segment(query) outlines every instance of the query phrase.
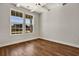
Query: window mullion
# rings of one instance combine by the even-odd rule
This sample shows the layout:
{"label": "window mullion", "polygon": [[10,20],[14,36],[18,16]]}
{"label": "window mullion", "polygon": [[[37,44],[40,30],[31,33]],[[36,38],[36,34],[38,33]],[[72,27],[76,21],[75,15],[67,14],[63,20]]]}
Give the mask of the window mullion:
{"label": "window mullion", "polygon": [[23,35],[25,32],[25,19],[23,19],[23,29],[22,27],[23,31]]}

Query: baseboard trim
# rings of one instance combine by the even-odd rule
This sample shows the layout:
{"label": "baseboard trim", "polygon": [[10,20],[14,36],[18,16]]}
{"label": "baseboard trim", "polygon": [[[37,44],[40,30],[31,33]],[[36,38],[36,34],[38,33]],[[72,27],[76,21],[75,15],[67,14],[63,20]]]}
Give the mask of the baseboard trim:
{"label": "baseboard trim", "polygon": [[79,45],[74,44],[65,42],[52,39],[47,38],[43,38],[41,39],[48,40],[49,41],[58,43],[70,46],[74,47],[79,48]]}
{"label": "baseboard trim", "polygon": [[20,43],[32,40],[40,39],[38,38],[30,38],[28,39],[24,39],[12,42],[8,42],[6,43],[0,44],[0,47],[3,47],[11,45]]}
{"label": "baseboard trim", "polygon": [[53,40],[55,39],[43,38],[28,38],[30,39],[26,39],[22,40],[24,39],[12,42],[8,42],[4,44],[5,43],[1,44],[0,43],[0,47],[8,46],[11,45],[24,42],[37,39],[41,39],[48,40],[49,41],[58,43],[70,46],[74,47],[79,48],[79,45],[69,43],[61,41]]}

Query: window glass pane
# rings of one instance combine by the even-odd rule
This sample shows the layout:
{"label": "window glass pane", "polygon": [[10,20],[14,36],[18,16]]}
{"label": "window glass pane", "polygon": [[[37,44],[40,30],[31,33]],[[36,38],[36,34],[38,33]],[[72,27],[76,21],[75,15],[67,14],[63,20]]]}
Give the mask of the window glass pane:
{"label": "window glass pane", "polygon": [[12,31],[11,29],[12,34],[21,34],[22,32],[23,19],[23,18],[15,16],[10,16],[11,27]]}
{"label": "window glass pane", "polygon": [[26,19],[25,20],[25,24],[26,32],[32,32],[32,20],[28,18]]}
{"label": "window glass pane", "polygon": [[16,11],[16,16],[20,17],[18,16],[20,16],[18,11],[17,13]]}
{"label": "window glass pane", "polygon": [[11,15],[14,16],[15,16],[16,12],[15,14],[15,11],[11,10]]}
{"label": "window glass pane", "polygon": [[27,15],[26,13],[25,18],[27,18],[32,19],[31,15]]}
{"label": "window glass pane", "polygon": [[26,20],[25,18],[25,24],[29,26],[31,25],[31,20],[27,18]]}
{"label": "window glass pane", "polygon": [[23,24],[23,18],[15,16],[11,16],[10,19],[11,23],[18,24]]}
{"label": "window glass pane", "polygon": [[20,15],[18,16],[23,17],[23,14],[21,13],[18,14]]}

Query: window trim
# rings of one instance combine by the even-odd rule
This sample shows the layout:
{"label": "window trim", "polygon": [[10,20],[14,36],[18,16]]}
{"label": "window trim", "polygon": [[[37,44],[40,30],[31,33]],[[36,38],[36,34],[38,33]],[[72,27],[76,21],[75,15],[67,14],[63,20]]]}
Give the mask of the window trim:
{"label": "window trim", "polygon": [[[10,26],[10,35],[23,35],[24,33],[24,29],[23,31],[22,29],[22,34],[12,34],[11,29],[12,29],[11,26],[10,15],[11,17],[11,10],[18,11],[16,12],[21,12],[23,15],[22,19],[23,17],[24,19],[24,12],[23,11],[11,8],[10,9],[9,13],[10,11],[9,15],[10,13],[9,18],[9,20],[10,24],[9,22]],[[23,27],[21,28],[23,29]],[[24,26],[24,25],[23,24],[23,26]]]}
{"label": "window trim", "polygon": [[[25,20],[23,21],[27,21],[26,20],[26,15],[32,16],[32,19],[28,18],[27,19],[33,20],[32,21],[32,23],[31,23],[33,27],[32,28],[32,32],[26,32],[26,27],[23,28],[25,29],[24,32],[27,33],[32,33],[34,28],[33,22],[34,24],[33,19],[33,15],[27,14],[25,12],[24,17]],[[24,23],[24,25],[26,25],[25,22]]]}
{"label": "window trim", "polygon": [[[31,14],[25,13],[22,11],[17,9],[11,8],[10,7],[9,15],[10,13],[9,18],[9,23],[10,21],[9,25],[10,23],[9,27],[10,25],[9,32],[10,30],[10,35],[14,35],[12,36],[18,35],[22,35],[30,33],[33,33],[34,31],[34,16]],[[21,12],[23,15],[22,19],[23,18],[24,19],[23,24],[22,30],[23,29],[21,34],[12,34],[11,29],[11,23],[10,18],[11,14],[11,10],[18,11],[16,12]],[[33,17],[32,20],[32,24],[33,28],[32,32],[30,32],[26,33],[25,30],[25,14],[30,15]]]}
{"label": "window trim", "polygon": [[[32,26],[33,26],[32,30],[33,29],[32,32],[29,32],[29,33],[33,33],[35,29],[34,29],[34,22],[35,20],[34,19],[35,16],[31,14],[28,13],[24,13],[24,19],[25,19],[25,14],[30,15],[34,17],[32,18]],[[24,22],[24,23],[26,23]],[[24,29],[26,29],[24,28]],[[25,24],[24,24],[25,25]],[[25,30],[24,31],[25,31]]]}

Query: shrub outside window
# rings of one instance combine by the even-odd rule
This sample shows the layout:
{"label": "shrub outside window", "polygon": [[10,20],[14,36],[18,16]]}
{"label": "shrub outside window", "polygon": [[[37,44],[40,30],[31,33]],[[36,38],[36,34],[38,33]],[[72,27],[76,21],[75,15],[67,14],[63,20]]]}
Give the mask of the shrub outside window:
{"label": "shrub outside window", "polygon": [[[25,14],[21,13],[23,12],[14,11],[16,10],[11,10],[10,22],[11,24],[11,34],[22,34],[24,30],[25,34],[26,33],[32,32],[33,30],[32,20],[33,16]],[[25,17],[22,16],[25,15]],[[24,27],[23,28],[23,26],[24,26]]]}

